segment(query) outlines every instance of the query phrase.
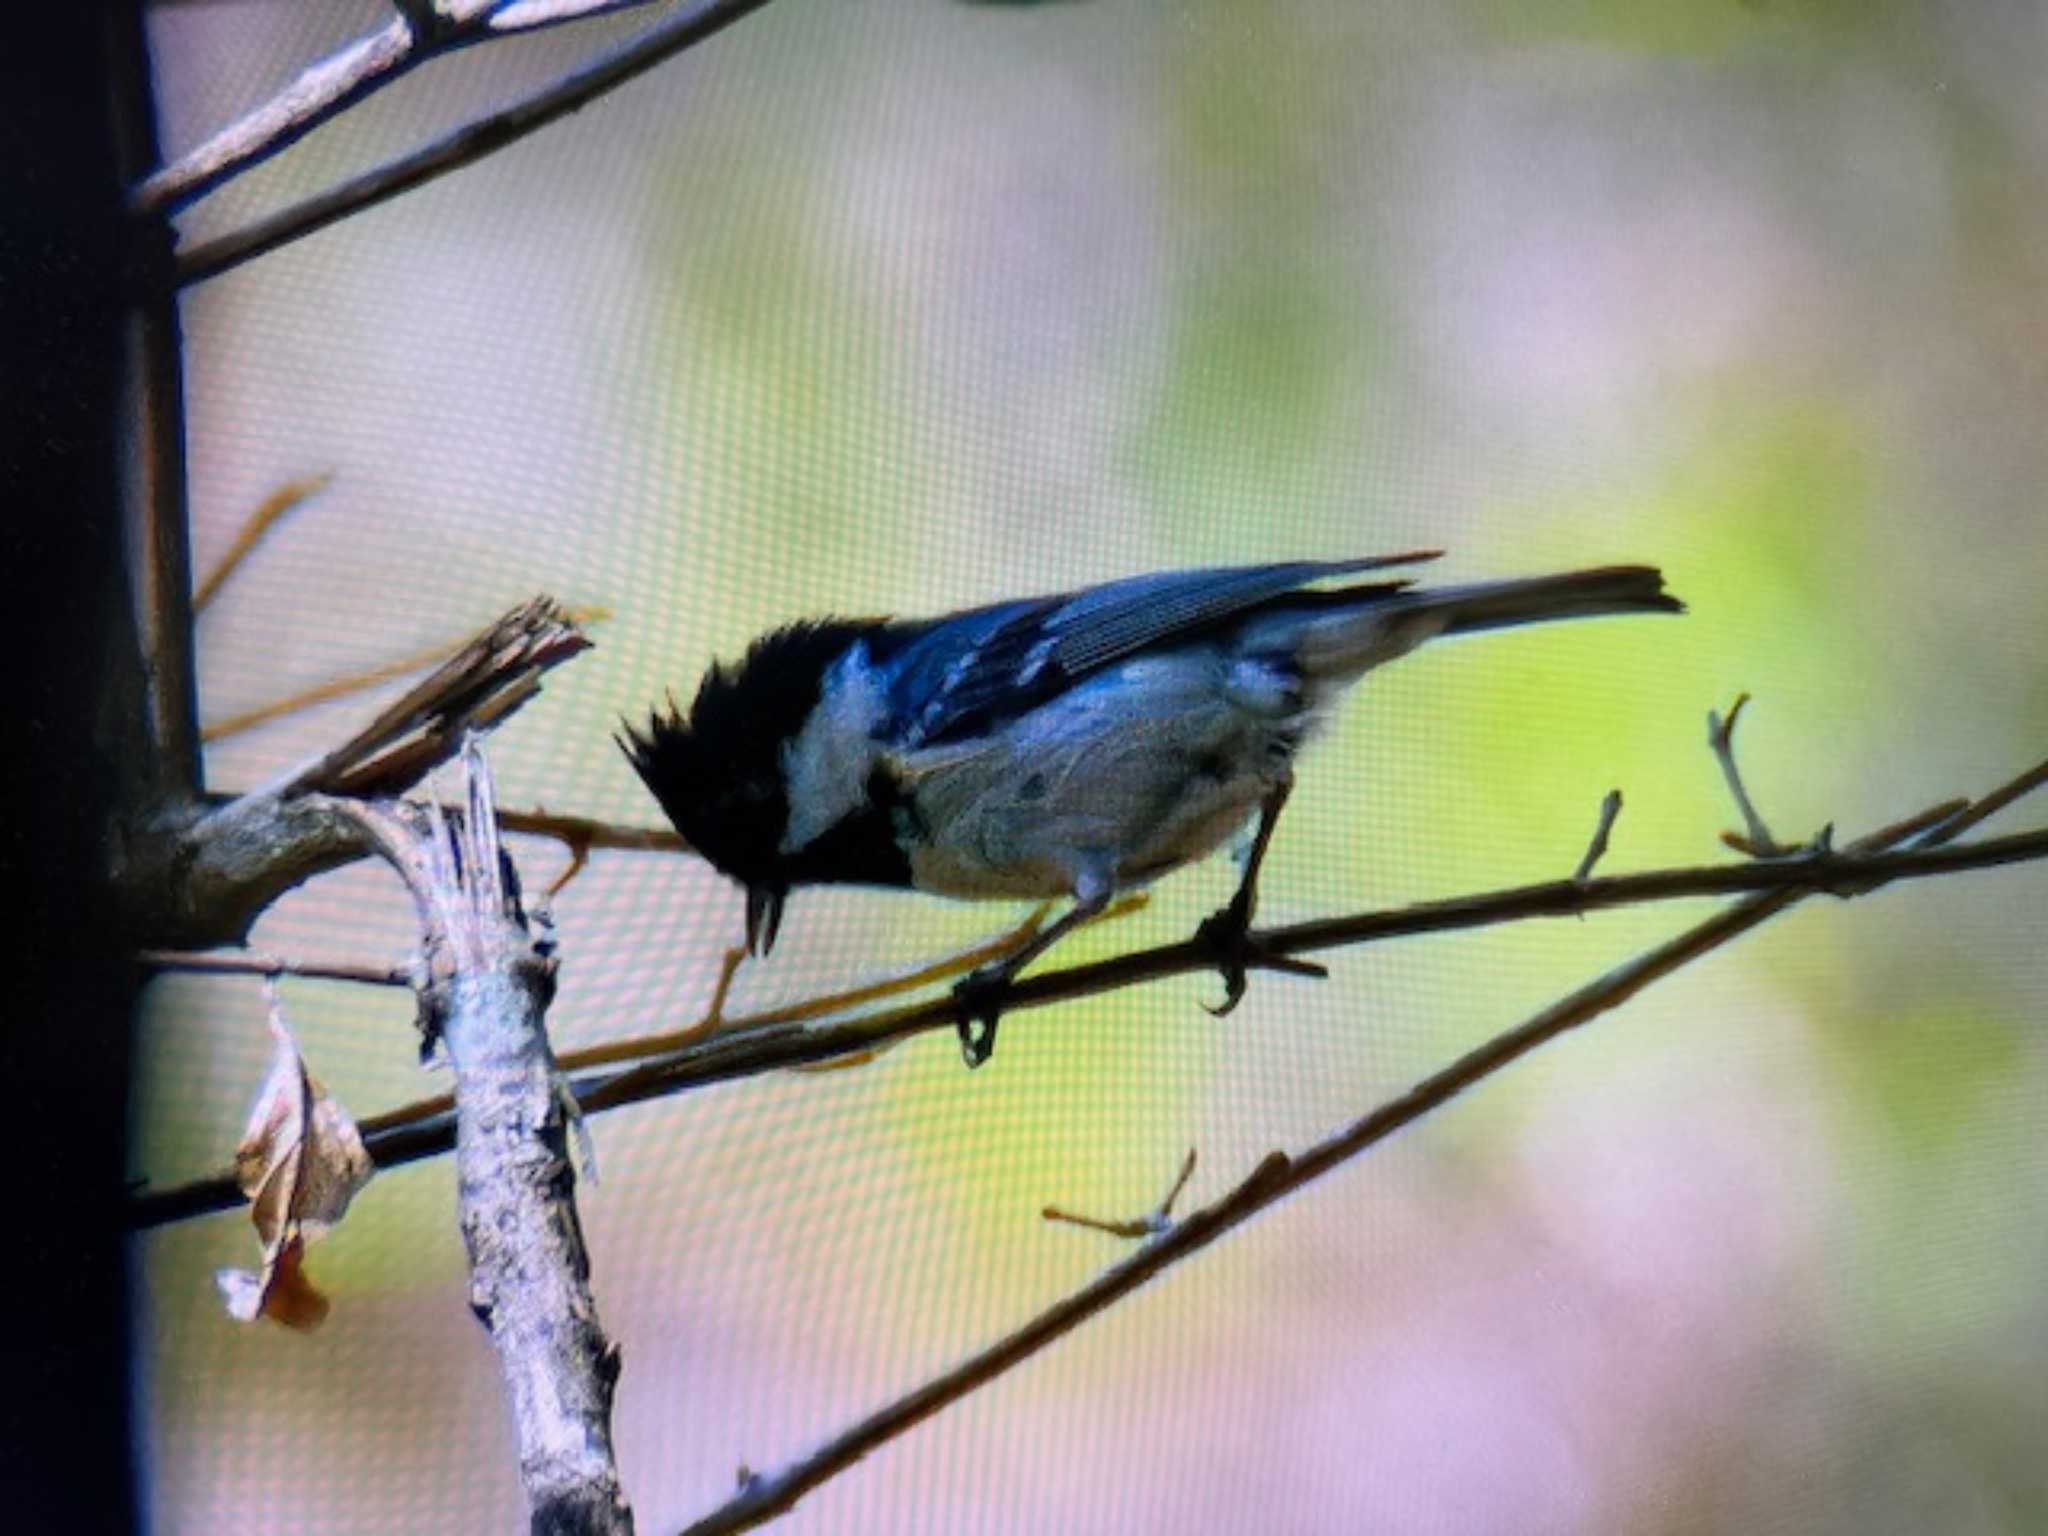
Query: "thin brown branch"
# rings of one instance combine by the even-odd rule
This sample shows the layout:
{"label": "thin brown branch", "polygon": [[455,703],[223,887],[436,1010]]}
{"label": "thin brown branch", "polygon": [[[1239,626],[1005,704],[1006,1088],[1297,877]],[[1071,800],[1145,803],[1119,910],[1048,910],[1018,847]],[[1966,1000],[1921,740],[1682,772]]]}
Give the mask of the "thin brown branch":
{"label": "thin brown branch", "polygon": [[1581,883],[1589,879],[1600,860],[1608,852],[1610,836],[1623,804],[1621,791],[1617,788],[1609,791],[1603,799],[1595,831],[1581,860],[1572,877],[1574,881]]}
{"label": "thin brown branch", "polygon": [[[808,1492],[1060,1338],[1170,1267],[1205,1248],[1235,1227],[1426,1115],[1540,1046],[1617,1008],[1650,985],[1741,935],[1812,892],[1786,887],[1757,893],[1625,963],[1492,1039],[1298,1154],[1271,1151],[1230,1193],[1151,1234],[1107,1227],[1118,1235],[1149,1236],[1143,1247],[956,1367],[909,1391],[774,1475],[749,1475],[733,1498],[687,1528],[683,1536],[731,1536],[787,1512]],[[1844,851],[1851,860],[1875,855],[1899,840],[1888,828]]]}
{"label": "thin brown branch", "polygon": [[[565,1071],[624,1062],[640,1062],[668,1054],[715,1033],[739,1032],[771,1024],[797,1023],[827,1017],[964,974],[1015,951],[1038,934],[1052,903],[1041,903],[1023,922],[991,938],[896,974],[751,1015],[727,1019],[722,1010],[733,979],[747,952],[742,948],[729,949],[723,958],[720,978],[705,1016],[680,1030],[610,1042],[565,1054],[561,1060]],[[1115,905],[1098,916],[1104,918],[1120,914]]]}
{"label": "thin brown branch", "polygon": [[1961,835],[2036,790],[2048,785],[2048,760],[2044,760],[1976,801],[1956,800],[1936,809],[1944,813],[1914,839],[1914,846],[1933,847],[1952,842]]}
{"label": "thin brown branch", "polygon": [[294,776],[285,786],[285,794],[325,793],[339,796],[368,797],[399,793],[451,756],[465,731],[500,721],[533,694],[542,673],[591,645],[552,598],[538,597],[505,616],[377,716],[361,732]]}
{"label": "thin brown branch", "polygon": [[1068,1224],[1135,1241],[1159,1235],[1170,1229],[1172,1210],[1191,1178],[1197,1162],[1196,1149],[1190,1148],[1174,1181],[1163,1198],[1151,1211],[1140,1217],[1121,1219],[1103,1218],[1072,1212],[1051,1203],[1042,1208],[1041,1216],[1045,1221]]}
{"label": "thin brown branch", "polygon": [[581,67],[526,100],[467,125],[422,148],[218,238],[178,253],[172,278],[178,287],[198,283],[478,160],[575,111],[675,55],[702,42],[766,4],[768,0],[695,0],[613,51]]}
{"label": "thin brown branch", "polygon": [[[377,665],[320,683],[301,691],[210,722],[202,728],[202,740],[210,743],[348,695],[368,690],[450,660],[476,641],[472,638],[440,643]],[[610,617],[610,610],[599,605],[560,610],[563,621],[581,627]],[[649,846],[638,842],[613,845],[595,844],[591,846]],[[554,833],[568,841],[567,832]],[[559,818],[564,824],[577,818]]]}
{"label": "thin brown branch", "polygon": [[331,680],[242,711],[216,718],[202,727],[202,740],[210,744],[334,700],[403,678],[446,658],[451,648],[444,645],[419,651],[373,667]]}
{"label": "thin brown branch", "polygon": [[530,811],[506,810],[500,813],[500,824],[506,831],[553,838],[571,849],[690,853],[689,844],[670,828],[655,829],[604,822],[585,817],[554,813],[538,808]]}
{"label": "thin brown branch", "polygon": [[491,774],[472,736],[462,745],[465,808],[452,818],[436,804],[349,803],[367,839],[401,876],[420,918],[426,978],[422,1014],[446,1046],[455,1076],[458,1217],[471,1268],[470,1305],[492,1340],[505,1378],[534,1531],[626,1536],[633,1528],[612,1452],[610,1418],[620,1359],[598,1323],[567,1150],[567,1122],[544,1022],[555,987],[554,944],[547,931],[530,929],[498,834]]}
{"label": "thin brown branch", "polygon": [[[748,952],[739,945],[726,950],[721,958],[720,974],[704,1016],[681,1029],[600,1044],[559,1054],[557,1064],[564,1073],[623,1062],[636,1063],[671,1052],[716,1033],[822,1017],[969,971],[986,961],[1008,952],[1036,933],[1051,905],[1042,903],[1022,924],[992,939],[904,973],[757,1014],[728,1019],[722,1012],[734,979]],[[361,1122],[365,1132],[391,1132],[445,1118],[454,1110],[453,1095],[441,1094],[407,1104]],[[851,1053],[820,1062],[799,1064],[791,1070],[826,1070],[863,1064],[888,1047],[880,1045],[867,1052]],[[1104,919],[1135,908],[1143,902],[1130,898],[1102,914]]]}
{"label": "thin brown branch", "polygon": [[[284,890],[316,874],[363,857],[369,850],[354,822],[336,815],[323,797],[284,798],[272,791],[258,790],[241,794],[204,797],[207,816],[180,899],[189,915],[179,920],[187,934],[184,942],[196,947],[224,940],[239,940],[245,921],[230,922],[225,914],[245,912],[250,917]],[[537,810],[500,812],[500,825],[505,830],[553,838],[571,847],[632,851],[689,852],[688,845],[673,830],[630,827]],[[164,931],[162,921],[143,925]]]}
{"label": "thin brown branch", "polygon": [[254,975],[270,978],[289,976],[301,979],[339,981],[382,986],[407,987],[414,983],[414,976],[406,967],[381,967],[343,962],[311,961],[260,952],[241,950],[194,951],[146,950],[138,954],[137,963],[153,971],[216,975]]}
{"label": "thin brown branch", "polygon": [[[1847,848],[1777,861],[1669,869],[1579,881],[1567,879],[1262,930],[1260,947],[1284,955],[1546,917],[1565,917],[1652,902],[1747,894],[1791,900],[1818,893],[1852,897],[1897,880],[1928,878],[2048,858],[2048,829],[1942,847],[1964,823],[1953,799],[1898,821]],[[588,1113],[866,1051],[924,1032],[955,1027],[957,1003],[946,997],[836,1020],[763,1022],[719,1032],[614,1073],[584,1075],[575,1082],[576,1099]],[[1214,959],[1197,941],[1189,940],[1020,979],[1005,1002],[1005,1017],[1140,983],[1213,969]],[[380,1168],[438,1155],[450,1147],[453,1127],[433,1105],[419,1105],[392,1116],[362,1121],[366,1144]],[[131,1227],[143,1228],[233,1206],[239,1199],[231,1179],[218,1176],[135,1198],[128,1207]],[[2048,782],[2048,762],[2013,781],[2038,786]],[[1986,798],[2010,805],[2010,784]]]}
{"label": "thin brown branch", "polygon": [[[199,584],[193,595],[192,604],[195,613],[203,611],[262,540],[281,519],[332,482],[332,472],[322,473],[287,482],[264,499],[244,523],[219,563]],[[204,734],[208,740],[220,732],[210,727]]]}

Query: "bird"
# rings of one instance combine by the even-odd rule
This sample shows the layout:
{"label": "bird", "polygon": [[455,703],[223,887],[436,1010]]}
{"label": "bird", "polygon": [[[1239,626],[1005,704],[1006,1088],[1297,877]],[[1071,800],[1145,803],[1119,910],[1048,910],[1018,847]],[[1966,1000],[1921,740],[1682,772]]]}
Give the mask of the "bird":
{"label": "bird", "polygon": [[922,619],[825,617],[788,623],[756,639],[737,663],[713,662],[685,712],[670,694],[641,727],[625,720],[614,738],[669,820],[693,849],[744,890],[746,952],[766,956],[774,947],[791,890],[820,883],[898,887],[964,899],[1069,899],[1066,912],[1019,947],[973,971],[955,987],[957,1032],[969,1068],[989,1059],[1004,997],[1017,973],[1114,900],[1253,832],[1235,895],[1196,932],[1225,984],[1219,1015],[1237,1006],[1252,966],[1323,976],[1323,967],[1263,950],[1251,932],[1259,870],[1294,784],[1296,759],[1343,693],[1366,673],[1437,637],[1592,615],[1684,612],[1655,566],[1622,565],[1430,588],[1405,575],[1327,584],[1439,559],[1441,549],[1387,555],[1164,571]]}

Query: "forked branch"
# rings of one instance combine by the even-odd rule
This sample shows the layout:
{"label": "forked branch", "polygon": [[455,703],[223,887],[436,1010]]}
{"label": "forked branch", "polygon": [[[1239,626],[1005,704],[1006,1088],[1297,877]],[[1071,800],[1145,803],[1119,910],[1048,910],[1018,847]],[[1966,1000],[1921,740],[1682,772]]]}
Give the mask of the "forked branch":
{"label": "forked branch", "polygon": [[481,41],[646,4],[650,0],[399,0],[390,19],[373,31],[302,70],[285,88],[171,163],[152,172],[136,185],[129,200],[134,210],[143,215],[176,212],[270,158],[431,58]]}
{"label": "forked branch", "polygon": [[[768,0],[693,0],[626,43],[510,107],[478,119],[425,146],[227,234],[177,253],[172,280],[179,287],[202,281],[483,158],[568,115],[677,54],[704,41],[765,4]],[[377,45],[374,56],[350,63],[339,86],[321,85],[313,113],[282,112],[278,123],[261,123],[239,136],[246,143],[183,176],[184,192],[172,192],[172,181],[146,183],[138,196],[145,206],[191,196],[282,147],[419,60],[394,37]],[[620,6],[575,6],[567,0],[529,0],[523,5],[473,5],[471,9],[530,19],[528,28]],[[458,33],[459,42],[480,41],[484,30]],[[411,34],[402,21],[391,24]]]}

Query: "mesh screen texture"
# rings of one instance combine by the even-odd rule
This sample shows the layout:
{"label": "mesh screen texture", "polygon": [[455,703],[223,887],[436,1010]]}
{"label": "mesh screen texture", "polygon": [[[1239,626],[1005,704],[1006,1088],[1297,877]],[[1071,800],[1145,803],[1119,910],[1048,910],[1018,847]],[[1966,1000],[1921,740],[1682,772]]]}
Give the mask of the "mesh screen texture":
{"label": "mesh screen texture", "polygon": [[[1609,868],[1705,861],[1731,815],[1700,721],[1750,688],[1743,761],[1780,835],[1864,828],[2007,777],[2048,740],[2041,658],[2044,220],[2039,24],[2022,6],[1858,13],[1840,7],[1181,0],[1029,5],[784,0],[543,134],[189,292],[185,302],[194,564],[203,575],[280,484],[328,475],[199,617],[201,708],[209,721],[460,639],[537,590],[604,613],[581,656],[489,744],[503,803],[658,825],[609,732],[773,625],[808,614],[921,614],[1164,568],[1447,548],[1436,581],[1656,562],[1692,612],[1481,636],[1429,649],[1366,680],[1307,754],[1263,880],[1261,918],[1289,921],[1569,874],[1609,787],[1626,792]],[[1301,1194],[807,1499],[782,1527],[805,1532],[2021,1532],[2046,1523],[2048,1090],[2040,875],[2021,868],[1800,909]],[[927,1035],[857,1071],[750,1079],[595,1118],[602,1181],[579,1189],[604,1324],[624,1350],[615,1432],[642,1531],[669,1530],[1022,1320],[1123,1254],[1116,1239],[1040,1221],[1044,1203],[1120,1217],[1150,1208],[1192,1145],[1201,1201],[1694,918],[1696,903],[1332,952],[1326,983],[1258,974],[1242,1009],[1214,1021],[1215,978],[1157,983],[1008,1021],[993,1063],[969,1076],[949,1036]],[[445,1159],[381,1175],[311,1262],[335,1312],[309,1337],[228,1320],[210,1278],[253,1247],[237,1214],[147,1232],[133,1244],[146,1493],[158,1532],[465,1532],[519,1527],[524,1509],[493,1358],[470,1317]],[[691,858],[601,852],[558,898],[557,1049],[679,1025],[700,1013],[741,922],[740,892]],[[632,13],[438,60],[180,217],[187,241],[218,233],[533,90],[646,21]],[[169,1184],[224,1163],[269,1052],[255,982],[183,978],[149,991],[136,1103],[138,1175]],[[155,16],[166,150],[175,155],[389,12],[381,5],[221,0]],[[736,1012],[897,969],[1016,921],[1022,908],[840,889],[797,893],[773,958],[740,971]],[[314,1072],[359,1116],[427,1094],[403,993],[287,979],[284,1002]],[[362,865],[313,881],[265,914],[253,942],[283,955],[399,962],[415,934],[389,872]],[[209,783],[253,786],[343,737],[398,681],[213,740]],[[1224,857],[1163,881],[1147,909],[1073,940],[1069,960],[1181,937],[1232,889]],[[561,847],[513,840],[529,890],[562,870]]]}

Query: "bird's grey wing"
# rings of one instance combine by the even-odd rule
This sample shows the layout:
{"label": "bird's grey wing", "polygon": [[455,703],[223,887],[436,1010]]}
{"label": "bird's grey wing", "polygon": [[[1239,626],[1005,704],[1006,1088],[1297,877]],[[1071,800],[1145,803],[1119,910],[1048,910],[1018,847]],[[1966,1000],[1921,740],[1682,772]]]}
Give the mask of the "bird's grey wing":
{"label": "bird's grey wing", "polygon": [[913,742],[922,745],[979,733],[1029,710],[1105,666],[1148,649],[1184,640],[1314,581],[1437,558],[1438,550],[1341,561],[1308,561],[1170,572],[1125,579],[1081,590],[1068,597],[1021,604],[951,659],[942,685],[929,695],[912,726]]}
{"label": "bird's grey wing", "polygon": [[1052,643],[1050,659],[1072,678],[1153,646],[1176,642],[1313,581],[1436,558],[1442,552],[1431,550],[1334,562],[1304,562],[1173,572],[1127,579],[1084,590],[1045,617],[1044,628]]}

